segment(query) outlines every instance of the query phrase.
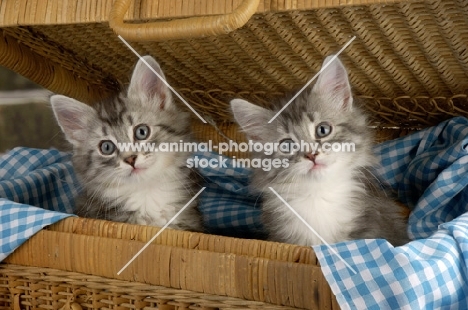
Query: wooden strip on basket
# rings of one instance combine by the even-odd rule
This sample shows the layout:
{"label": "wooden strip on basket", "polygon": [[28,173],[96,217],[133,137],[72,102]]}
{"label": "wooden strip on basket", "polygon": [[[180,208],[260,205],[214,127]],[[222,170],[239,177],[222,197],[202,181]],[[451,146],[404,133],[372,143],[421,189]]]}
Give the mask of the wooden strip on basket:
{"label": "wooden strip on basket", "polygon": [[113,279],[139,282],[223,296],[237,297],[245,299],[301,308],[316,309],[322,304],[330,304],[330,289],[317,265],[278,260],[232,253],[218,253],[212,251],[157,244],[152,244],[118,277],[117,272],[145,243],[135,240],[109,238],[50,230],[43,230],[35,235],[6,259],[4,263],[40,267],[51,268],[100,276]]}
{"label": "wooden strip on basket", "polygon": [[[46,25],[103,22],[107,22],[115,0],[94,0],[90,1],[74,0],[2,0],[0,4],[0,27],[22,25]],[[191,1],[157,0],[143,1],[133,0],[126,14],[124,19],[128,21],[143,21],[160,19],[217,15],[231,13],[243,0],[211,0]],[[258,13],[294,10],[302,10],[353,5],[388,3],[400,2],[405,0],[323,0],[291,1],[261,0],[256,12]]]}
{"label": "wooden strip on basket", "polygon": [[[255,257],[287,262],[317,265],[317,260],[313,251],[310,247],[299,246],[290,244],[263,241],[246,239],[241,239],[176,230],[168,229],[161,233],[159,237],[154,241],[154,244],[197,250],[226,254],[245,255]],[[122,240],[134,240],[140,242],[148,242],[161,228],[148,226],[135,225],[91,219],[79,218],[68,218],[46,228],[47,230],[64,233]]]}
{"label": "wooden strip on basket", "polygon": [[121,36],[127,40],[136,41],[159,41],[181,39],[187,39],[226,34],[245,25],[250,18],[256,11],[260,0],[243,0],[233,11],[228,13],[210,16],[206,16],[190,17],[182,19],[175,19],[145,23],[124,23],[124,16],[133,0],[115,0],[113,7],[109,15],[109,26],[113,29],[115,33]]}

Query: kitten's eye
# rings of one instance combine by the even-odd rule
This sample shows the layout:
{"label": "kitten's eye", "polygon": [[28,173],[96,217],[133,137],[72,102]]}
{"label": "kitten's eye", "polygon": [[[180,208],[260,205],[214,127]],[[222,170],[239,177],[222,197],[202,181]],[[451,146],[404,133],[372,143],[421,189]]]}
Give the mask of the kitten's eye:
{"label": "kitten's eye", "polygon": [[142,140],[147,139],[150,133],[150,128],[146,125],[143,124],[136,127],[135,126],[134,135],[135,139],[140,140]]}
{"label": "kitten's eye", "polygon": [[100,152],[104,155],[109,155],[113,154],[115,150],[115,146],[113,142],[108,140],[103,140],[105,141],[101,141],[99,145]]}
{"label": "kitten's eye", "polygon": [[296,144],[293,139],[287,138],[286,139],[282,139],[279,143],[279,147],[280,151],[284,153],[289,155],[293,154],[296,150]]}
{"label": "kitten's eye", "polygon": [[331,133],[332,129],[332,127],[329,123],[325,122],[321,122],[316,128],[316,134],[318,138],[323,138],[327,136]]}

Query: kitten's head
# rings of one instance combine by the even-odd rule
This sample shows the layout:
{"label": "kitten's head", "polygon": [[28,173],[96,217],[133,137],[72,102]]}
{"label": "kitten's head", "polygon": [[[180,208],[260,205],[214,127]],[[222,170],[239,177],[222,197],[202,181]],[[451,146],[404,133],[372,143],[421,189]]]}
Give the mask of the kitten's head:
{"label": "kitten's head", "polygon": [[164,79],[164,75],[156,61],[151,56],[146,56],[136,64],[128,89],[112,99],[97,103],[94,108],[71,98],[59,95],[52,96],[51,103],[55,116],[67,139],[73,146],[73,161],[78,174],[87,185],[97,184],[114,185],[147,181],[158,176],[170,167],[184,165],[186,153],[153,152],[149,149],[133,150],[123,150],[118,147],[119,143],[137,143],[148,146],[157,145],[162,142],[177,142],[188,139],[189,133],[189,118],[186,112],[181,111],[175,106],[170,91],[164,82],[157,76],[155,72]]}
{"label": "kitten's head", "polygon": [[[333,56],[329,56],[325,60],[322,67],[322,71],[313,87],[305,90],[286,107],[272,122],[268,123],[287,103],[291,97],[273,104],[272,110],[263,108],[241,99],[235,99],[231,101],[231,106],[235,119],[250,140],[262,143],[277,143],[279,148],[270,155],[262,153],[262,157],[285,159],[290,163],[283,176],[288,177],[300,176],[318,178],[325,175],[369,165],[373,158],[370,151],[371,136],[367,126],[366,116],[354,103],[346,70],[338,58],[330,62]],[[349,146],[351,151],[354,143],[354,151],[342,152]],[[293,150],[299,146],[301,150]]]}

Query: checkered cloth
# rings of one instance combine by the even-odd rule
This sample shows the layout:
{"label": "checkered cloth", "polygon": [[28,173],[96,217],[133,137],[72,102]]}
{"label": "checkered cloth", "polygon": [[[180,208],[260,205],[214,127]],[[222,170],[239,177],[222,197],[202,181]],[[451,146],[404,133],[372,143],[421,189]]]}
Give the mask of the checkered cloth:
{"label": "checkered cloth", "polygon": [[[74,173],[69,154],[63,153],[56,150],[41,150],[25,148],[16,148],[0,158],[0,261],[31,236],[42,228],[70,215],[74,209],[74,200],[78,193],[79,185]],[[194,155],[207,161],[213,159],[222,161],[226,168],[221,169],[208,167],[200,168],[199,172],[203,177],[206,188],[200,196],[200,205],[207,230],[211,233],[239,237],[254,237],[261,238],[265,237],[260,220],[260,197],[249,193],[248,187],[251,171],[246,168],[236,168],[231,158],[224,157],[220,158],[218,154],[210,153],[198,153]]]}
{"label": "checkered cloth", "polygon": [[42,150],[22,148],[16,148],[0,158],[0,261],[10,254],[17,247],[42,228],[68,216],[73,211],[74,199],[77,193],[76,181],[69,155],[60,152],[56,150]]}
{"label": "checkered cloth", "polygon": [[[343,309],[431,309],[436,308],[457,309],[468,308],[467,264],[468,252],[468,216],[464,189],[468,179],[467,168],[468,120],[464,118],[454,118],[437,126],[397,140],[387,142],[376,147],[382,166],[375,171],[396,190],[401,198],[413,211],[410,217],[409,233],[415,240],[404,246],[394,248],[384,240],[361,240],[335,244],[331,246],[357,273],[348,268],[328,246],[314,246],[325,276]],[[54,211],[71,212],[78,187],[73,173],[69,155],[53,150],[39,150],[18,148],[0,158],[0,199],[0,215],[0,260],[10,253],[29,236],[44,226],[69,215]],[[218,169],[207,167],[198,170],[205,179],[207,189],[200,195],[201,209],[207,226],[211,232],[230,235],[241,234],[261,234],[260,215],[258,197],[249,192],[248,187],[251,171],[243,168],[233,168],[233,163],[227,159],[225,168]],[[219,158],[217,154],[199,153],[194,155],[205,159]],[[53,210],[45,211],[25,204]]]}
{"label": "checkered cloth", "polygon": [[[382,166],[376,171],[380,177],[388,182],[398,192],[399,198],[412,209],[409,221],[409,233],[415,240],[404,246],[394,248],[384,240],[363,240],[334,244],[330,248],[324,245],[314,247],[326,278],[343,309],[468,309],[468,273],[467,269],[468,255],[468,188],[468,158],[467,154],[468,136],[468,119],[457,117],[430,128],[402,138],[381,144],[375,148]],[[341,261],[332,248],[355,270],[356,274]]]}
{"label": "checkered cloth", "polygon": [[250,169],[242,167],[229,157],[222,156],[216,153],[206,152],[194,153],[194,158],[204,159],[208,164],[211,159],[213,163],[220,163],[223,167],[220,168],[214,165],[204,165],[199,167],[198,170],[204,180],[204,185],[206,188],[200,196],[200,209],[203,216],[205,228],[211,233],[237,237],[258,238],[263,239],[266,235],[262,227],[260,216],[261,197],[257,194],[251,193],[248,186],[252,172]]}

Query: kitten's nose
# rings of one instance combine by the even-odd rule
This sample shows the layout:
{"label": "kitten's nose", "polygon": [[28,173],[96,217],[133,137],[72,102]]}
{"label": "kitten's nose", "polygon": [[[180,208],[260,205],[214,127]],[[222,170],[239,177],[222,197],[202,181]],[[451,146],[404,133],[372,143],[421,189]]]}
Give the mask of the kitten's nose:
{"label": "kitten's nose", "polygon": [[125,162],[130,165],[134,168],[135,163],[137,158],[137,155],[132,155],[124,159],[124,163]]}
{"label": "kitten's nose", "polygon": [[317,156],[320,153],[316,152],[318,153],[311,153],[305,154],[305,157],[311,161],[315,163],[315,160]]}

